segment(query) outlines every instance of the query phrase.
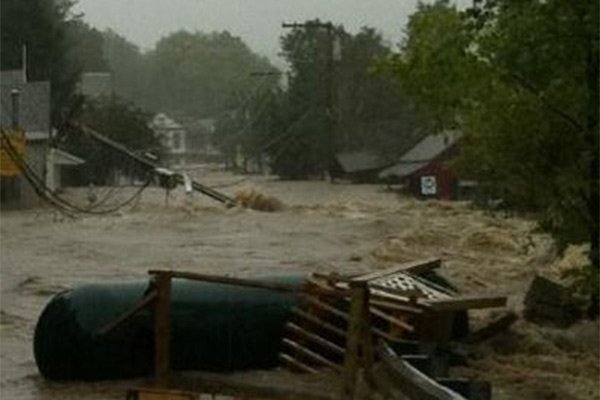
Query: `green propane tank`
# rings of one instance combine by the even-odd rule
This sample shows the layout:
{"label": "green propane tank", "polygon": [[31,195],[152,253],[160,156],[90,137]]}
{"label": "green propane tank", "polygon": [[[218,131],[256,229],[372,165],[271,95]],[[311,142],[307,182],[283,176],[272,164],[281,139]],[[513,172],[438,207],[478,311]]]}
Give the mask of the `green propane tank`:
{"label": "green propane tank", "polygon": [[[142,299],[149,286],[147,282],[88,285],[65,291],[53,297],[42,313],[35,328],[34,353],[38,369],[45,378],[53,380],[88,380],[121,379],[149,375],[153,371],[154,337],[152,312],[146,309],[106,335],[97,335],[99,329],[114,320]],[[219,372],[249,369],[275,368],[284,326],[290,317],[291,310],[300,300],[296,294],[275,292],[263,289],[177,279],[172,279],[171,320],[172,325],[171,348],[171,367],[176,370],[201,370]],[[303,276],[260,278],[265,281],[277,281],[300,286],[305,281]]]}

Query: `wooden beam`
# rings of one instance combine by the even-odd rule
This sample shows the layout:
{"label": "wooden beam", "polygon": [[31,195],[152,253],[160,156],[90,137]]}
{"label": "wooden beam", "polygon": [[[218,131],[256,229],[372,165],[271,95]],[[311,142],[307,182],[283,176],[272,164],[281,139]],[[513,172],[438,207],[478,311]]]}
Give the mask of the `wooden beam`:
{"label": "wooden beam", "polygon": [[319,371],[301,362],[292,356],[285,353],[279,353],[278,357],[280,361],[293,367],[302,372],[317,374],[319,373]]}
{"label": "wooden beam", "polygon": [[157,387],[168,388],[170,381],[170,352],[171,330],[171,317],[170,313],[171,305],[171,273],[158,273],[154,278],[157,296],[155,301],[154,314],[155,356],[155,383]]}
{"label": "wooden beam", "polygon": [[341,347],[334,343],[315,334],[308,331],[293,323],[286,324],[286,329],[304,338],[305,339],[317,344],[340,355],[345,355],[345,350]]}
{"label": "wooden beam", "polygon": [[504,307],[507,302],[507,298],[504,296],[484,296],[480,297],[455,297],[448,299],[428,300],[423,303],[427,305],[434,311],[458,311],[470,309],[478,309],[487,308]]}
{"label": "wooden beam", "polygon": [[295,350],[300,354],[309,359],[315,362],[333,369],[337,371],[341,370],[340,366],[322,356],[288,338],[284,338],[283,341],[284,344]]}
{"label": "wooden beam", "polygon": [[294,314],[305,319],[314,324],[332,333],[336,334],[342,338],[346,338],[346,332],[343,330],[304,311],[296,307],[291,310]]}
{"label": "wooden beam", "polygon": [[485,326],[473,332],[468,336],[467,341],[470,343],[476,343],[487,339],[503,331],[508,329],[518,318],[517,314],[513,311],[509,311],[485,325]]}
{"label": "wooden beam", "polygon": [[410,332],[414,332],[414,327],[411,325],[382,311],[374,307],[370,307],[370,312],[374,315],[398,327],[403,330]]}
{"label": "wooden beam", "polygon": [[350,315],[346,346],[346,354],[344,362],[344,369],[343,392],[344,398],[350,400],[355,398],[356,394],[356,385],[358,381],[358,373],[361,368],[369,370],[373,363],[373,358],[371,330],[369,307],[369,291],[366,282],[361,281],[351,283],[352,296],[351,294]]}
{"label": "wooden beam", "polygon": [[370,302],[372,306],[375,306],[384,309],[398,312],[402,312],[412,314],[416,314],[418,315],[423,313],[422,309],[415,306],[409,305],[400,304],[397,302],[383,300],[379,300],[379,297],[371,295],[376,298],[371,298]]}
{"label": "wooden beam", "polygon": [[349,289],[340,288],[332,285],[322,280],[312,276],[307,278],[307,292],[314,291],[321,294],[338,297],[345,297],[350,295]]}
{"label": "wooden beam", "polygon": [[103,326],[96,332],[96,336],[103,336],[116,329],[135,315],[143,310],[153,303],[157,296],[156,291],[152,291],[128,310],[122,314],[116,319],[110,322]]}
{"label": "wooden beam", "polygon": [[342,311],[327,303],[313,297],[309,295],[304,296],[305,300],[310,303],[310,304],[328,312],[346,321],[350,320],[347,312]]}
{"label": "wooden beam", "polygon": [[246,287],[256,288],[274,291],[289,292],[302,292],[305,290],[302,286],[276,282],[270,282],[261,280],[223,276],[203,274],[181,271],[159,270],[150,270],[148,274],[155,275],[169,273],[174,278],[179,278],[200,281]]}
{"label": "wooden beam", "polygon": [[431,258],[398,264],[390,268],[381,270],[358,276],[352,279],[354,281],[364,281],[368,282],[391,275],[398,273],[409,273],[417,275],[439,268],[441,265],[441,260],[438,258]]}

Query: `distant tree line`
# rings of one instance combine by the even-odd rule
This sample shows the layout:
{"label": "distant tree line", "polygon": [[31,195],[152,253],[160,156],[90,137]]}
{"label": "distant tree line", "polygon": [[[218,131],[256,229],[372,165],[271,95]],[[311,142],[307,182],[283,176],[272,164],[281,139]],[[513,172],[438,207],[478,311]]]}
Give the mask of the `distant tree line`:
{"label": "distant tree line", "polygon": [[[139,151],[151,151],[155,154],[161,153],[153,133],[148,127],[153,112],[161,112],[188,119],[210,117],[228,109],[255,84],[249,73],[257,70],[274,69],[266,59],[255,54],[240,39],[226,32],[209,33],[179,31],[161,39],[151,51],[141,52],[139,48],[111,30],[101,32],[85,23],[81,16],[72,12],[73,1],[22,0],[2,0],[1,5],[1,70],[21,69],[25,52],[29,80],[50,80],[52,90],[51,109],[53,126],[60,128],[57,143],[88,160],[85,169],[102,178],[107,165],[117,168],[128,168],[121,159],[107,156],[97,157],[96,145],[84,143],[84,138],[73,138],[74,133],[64,129],[64,123],[75,119],[88,123],[106,135]],[[111,72],[114,85],[113,95],[100,99],[83,99],[76,88],[83,72]],[[272,82],[273,87],[277,82],[276,77]]]}

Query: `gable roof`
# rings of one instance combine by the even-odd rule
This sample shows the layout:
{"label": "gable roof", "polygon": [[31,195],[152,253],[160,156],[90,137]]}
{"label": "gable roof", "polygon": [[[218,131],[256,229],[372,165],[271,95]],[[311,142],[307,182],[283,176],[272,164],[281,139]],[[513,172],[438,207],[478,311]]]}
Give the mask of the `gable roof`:
{"label": "gable roof", "polygon": [[456,131],[446,131],[442,133],[429,135],[423,139],[409,151],[404,154],[396,164],[380,172],[378,176],[383,179],[393,176],[398,177],[402,177],[407,176],[415,172],[424,167],[454,145],[461,135]]}
{"label": "gable roof", "polygon": [[19,90],[19,125],[25,131],[27,140],[44,139],[49,138],[50,128],[50,82],[46,81],[26,82],[23,76],[23,72],[20,70],[16,71],[0,71],[0,127],[6,128],[12,126],[12,101],[11,94],[13,90]]}
{"label": "gable roof", "polygon": [[361,152],[345,152],[336,154],[336,158],[344,172],[350,173],[355,172],[380,169],[388,165],[383,158],[374,152],[363,151]]}

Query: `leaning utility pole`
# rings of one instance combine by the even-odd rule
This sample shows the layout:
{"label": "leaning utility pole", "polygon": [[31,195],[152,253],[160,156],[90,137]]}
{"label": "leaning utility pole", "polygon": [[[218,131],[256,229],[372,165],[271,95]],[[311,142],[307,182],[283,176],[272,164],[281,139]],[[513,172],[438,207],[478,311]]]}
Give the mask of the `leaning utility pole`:
{"label": "leaning utility pole", "polygon": [[305,23],[282,23],[282,28],[289,28],[293,29],[298,28],[319,28],[326,29],[327,35],[326,65],[325,78],[325,87],[324,106],[327,118],[327,129],[328,133],[327,140],[327,164],[325,168],[328,172],[331,180],[332,174],[332,168],[334,164],[336,145],[336,120],[334,108],[334,35],[335,31],[334,26],[331,22],[307,22]]}

